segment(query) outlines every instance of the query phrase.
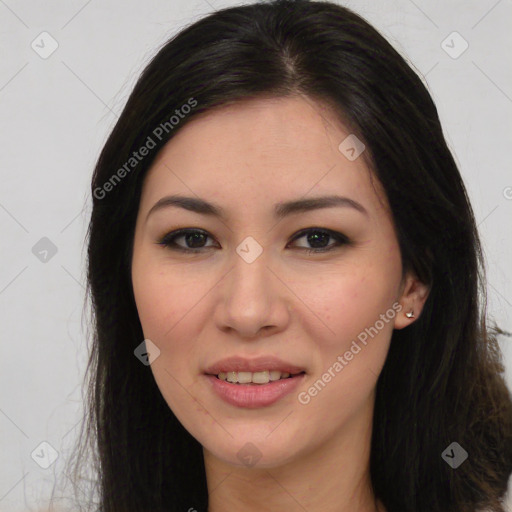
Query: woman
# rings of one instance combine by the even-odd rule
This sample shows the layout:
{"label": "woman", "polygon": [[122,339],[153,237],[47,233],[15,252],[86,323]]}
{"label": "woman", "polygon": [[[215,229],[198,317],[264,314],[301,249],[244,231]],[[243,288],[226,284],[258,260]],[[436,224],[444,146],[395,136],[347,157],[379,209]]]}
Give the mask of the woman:
{"label": "woman", "polygon": [[280,0],[219,11],[191,25],[166,43],[143,72],[99,158],[92,181],[93,209],[89,230],[88,281],[95,318],[95,336],[90,362],[90,409],[81,454],[88,440],[98,450],[99,505],[102,512],[169,511],[282,510],[383,512],[455,512],[485,510],[504,512],[502,501],[512,469],[512,402],[504,382],[496,339],[484,321],[485,291],[479,241],[472,210],[456,164],[446,145],[435,106],[419,77],[373,27],[349,10],[332,3]]}

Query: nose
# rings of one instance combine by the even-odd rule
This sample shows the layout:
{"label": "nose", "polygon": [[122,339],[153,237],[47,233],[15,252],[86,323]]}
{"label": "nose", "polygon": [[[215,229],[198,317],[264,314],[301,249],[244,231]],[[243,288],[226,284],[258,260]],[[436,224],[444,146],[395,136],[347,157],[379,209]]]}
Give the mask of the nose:
{"label": "nose", "polygon": [[264,251],[255,261],[248,263],[235,252],[232,258],[230,270],[220,283],[217,290],[218,296],[214,317],[217,327],[225,332],[232,331],[238,338],[251,340],[277,333],[285,329],[289,325],[291,307],[290,300],[291,292],[283,283],[283,279],[279,277],[277,272],[271,268]]}

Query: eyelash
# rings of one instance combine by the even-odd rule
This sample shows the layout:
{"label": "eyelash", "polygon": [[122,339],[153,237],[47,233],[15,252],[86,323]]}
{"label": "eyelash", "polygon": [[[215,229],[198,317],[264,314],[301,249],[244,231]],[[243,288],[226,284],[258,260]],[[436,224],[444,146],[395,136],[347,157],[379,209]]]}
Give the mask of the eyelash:
{"label": "eyelash", "polygon": [[[157,244],[174,251],[177,251],[185,253],[197,253],[204,252],[204,250],[212,248],[213,246],[193,249],[191,248],[186,248],[179,246],[175,243],[176,239],[180,238],[188,234],[198,233],[206,236],[210,238],[209,234],[205,231],[199,229],[185,228],[168,233],[157,242]],[[335,239],[337,245],[325,248],[309,249],[302,247],[298,248],[305,251],[309,254],[316,253],[325,253],[344,245],[350,245],[351,243],[348,237],[341,233],[323,228],[308,228],[301,230],[294,236],[290,242],[293,242],[305,236],[310,233],[319,233],[330,236],[331,238]]]}

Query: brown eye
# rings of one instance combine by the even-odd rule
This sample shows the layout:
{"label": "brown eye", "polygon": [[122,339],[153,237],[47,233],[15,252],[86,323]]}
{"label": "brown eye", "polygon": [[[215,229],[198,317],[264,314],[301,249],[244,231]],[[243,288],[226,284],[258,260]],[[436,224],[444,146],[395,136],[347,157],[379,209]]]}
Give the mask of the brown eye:
{"label": "brown eye", "polygon": [[[181,229],[167,234],[158,242],[158,244],[171,249],[186,252],[201,252],[202,249],[208,249],[212,247],[204,245],[207,239],[211,237],[204,231],[196,229]],[[186,246],[184,246],[175,242],[179,239],[183,238]]]}
{"label": "brown eye", "polygon": [[[298,248],[303,249],[309,253],[326,252],[343,245],[349,244],[350,240],[346,236],[341,233],[321,228],[307,228],[309,229],[302,230],[294,237],[292,241],[295,241],[305,237],[307,243],[311,245],[313,248],[303,247]],[[330,238],[335,240],[334,244],[328,244]]]}

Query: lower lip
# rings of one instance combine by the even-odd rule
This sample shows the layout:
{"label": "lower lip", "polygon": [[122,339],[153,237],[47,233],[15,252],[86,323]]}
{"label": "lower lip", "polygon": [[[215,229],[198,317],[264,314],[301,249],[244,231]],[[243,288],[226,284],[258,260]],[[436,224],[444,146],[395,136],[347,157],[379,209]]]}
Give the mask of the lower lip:
{"label": "lower lip", "polygon": [[210,382],[215,393],[226,402],[237,407],[252,408],[258,408],[268,406],[276,402],[296,389],[305,376],[303,373],[290,378],[282,379],[264,384],[234,384],[220,379],[213,375],[206,375]]}

